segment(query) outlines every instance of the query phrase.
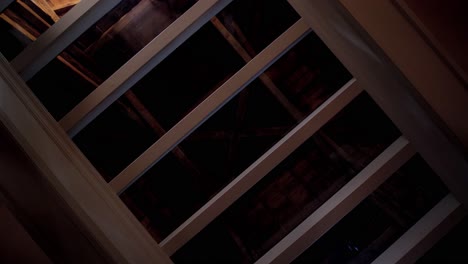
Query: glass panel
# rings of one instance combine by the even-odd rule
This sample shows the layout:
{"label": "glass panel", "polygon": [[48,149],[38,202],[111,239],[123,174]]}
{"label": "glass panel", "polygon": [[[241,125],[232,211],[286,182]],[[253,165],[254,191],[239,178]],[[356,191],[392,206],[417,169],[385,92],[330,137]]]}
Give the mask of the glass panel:
{"label": "glass panel", "polygon": [[[310,34],[285,55],[283,59],[273,65],[266,74],[253,82],[178,146],[184,155],[178,157],[179,162],[189,169],[189,175],[174,174],[171,170],[166,170],[163,165],[157,164],[124,194],[124,200],[135,200],[132,204],[126,203],[133,211],[139,211],[148,216],[159,214],[164,216],[148,217],[151,230],[158,230],[160,235],[154,237],[160,241],[192,214],[235,177],[244,170],[280,139],[314,109],[328,98],[352,77],[348,73],[319,39],[314,34]],[[273,94],[270,89],[278,89],[280,94],[284,88],[286,92],[289,87],[299,90],[298,94],[302,94],[301,102],[310,102],[309,106],[302,112],[294,102],[288,102],[300,116],[295,116],[284,107]],[[283,73],[283,64],[289,64],[288,70],[292,76],[298,69],[302,69],[304,78],[309,78],[312,73],[315,78],[309,82],[281,87],[270,84],[274,76],[276,81],[291,78],[287,73],[280,78],[269,73],[272,72]],[[155,197],[153,202],[138,203],[146,194]],[[342,83],[331,82],[324,76],[335,75]],[[188,177],[192,182],[182,190],[180,186]],[[183,208],[179,208],[174,200],[185,203]],[[167,195],[159,189],[164,188],[172,191]],[[173,157],[162,158],[161,164],[166,163],[165,159],[172,159]],[[309,61],[313,56],[321,59]],[[304,47],[316,47],[316,49],[308,49]],[[321,67],[328,64],[334,67]],[[265,82],[265,77],[270,81]]]}
{"label": "glass panel", "polygon": [[9,61],[15,57],[29,44],[43,33],[63,16],[63,15],[80,1],[76,0],[65,1],[57,0],[40,1],[23,0],[19,1],[15,1],[6,8],[0,15],[0,51]]}
{"label": "glass panel", "polygon": [[[251,263],[258,259],[343,186],[373,159],[378,155],[399,136],[399,132],[367,95],[363,94],[357,98],[339,114],[272,171],[204,230],[174,255],[174,261],[183,263],[196,260],[201,262],[214,260],[222,262],[232,259],[240,259],[242,263]],[[224,245],[218,241],[228,241]]]}
{"label": "glass panel", "polygon": [[[141,0],[126,0],[121,2],[85,32],[58,56],[61,64],[58,68],[56,62],[50,63],[39,72],[28,83],[34,92],[45,86],[49,88],[48,94],[38,94],[41,101],[51,102],[46,107],[55,118],[60,118],[72,108],[119,68],[196,2],[195,0],[161,1]],[[72,100],[65,100],[55,96],[56,92],[76,81],[83,83],[67,90]],[[55,77],[71,71],[75,73],[75,78],[65,80]],[[60,112],[54,112],[50,110],[59,108]]]}
{"label": "glass panel", "polygon": [[[58,119],[71,109],[140,50],[185,11],[194,4],[194,0],[161,1],[139,0],[128,0],[122,2],[71,45],[60,56],[61,66],[51,62],[29,82],[34,92],[45,86],[49,87],[47,94],[38,92],[38,96],[41,101],[47,102],[46,107]],[[219,15],[200,30],[207,35],[204,42],[192,40],[191,44],[179,49],[179,54],[172,56],[172,61],[167,60],[142,81],[133,89],[144,100],[153,100],[154,93],[143,87],[165,87],[169,85],[181,89],[190,86],[194,90],[198,88],[191,81],[203,78],[208,83],[196,91],[204,95],[209,88],[225,79],[214,76],[220,71],[227,71],[226,65],[236,66],[240,62],[234,62],[230,52],[220,56],[225,48],[218,45],[219,40],[213,39],[213,46],[208,39],[221,38],[235,48],[235,53],[240,53],[243,59],[236,58],[242,63],[254,56],[300,18],[286,0],[259,1],[237,0],[232,3]],[[54,95],[74,80],[78,80],[73,88],[67,90],[69,100],[64,100]],[[172,102],[164,101],[164,104],[145,103],[156,111],[167,105],[178,106]],[[54,77],[71,71],[75,73],[73,78],[66,81]],[[207,68],[204,60],[217,60],[221,67]],[[173,93],[166,96],[177,96],[183,105],[185,91],[176,95],[176,89],[172,89]],[[208,47],[214,48],[213,52],[189,53],[193,51],[199,52],[198,48],[208,51]],[[184,74],[184,78],[175,77],[179,72]],[[200,69],[193,68],[195,63]],[[179,112],[185,109],[176,108]]]}
{"label": "glass panel", "polygon": [[382,185],[306,251],[297,259],[294,263],[370,263],[376,258],[444,197],[448,192],[444,185],[423,160],[420,156],[415,156],[401,168]]}
{"label": "glass panel", "polygon": [[457,225],[445,236],[431,248],[428,252],[417,261],[416,264],[437,263],[468,263],[467,239],[468,235],[468,218],[466,215],[463,220]]}
{"label": "glass panel", "polygon": [[[110,180],[160,137],[172,125],[181,118],[203,98],[239,69],[243,64],[242,60],[214,28],[211,24],[207,24],[138,83],[131,91],[124,94],[112,107],[120,110],[119,113],[123,119],[137,119],[139,130],[144,130],[142,136],[146,133],[154,134],[153,140],[149,140],[139,147],[133,146],[132,142],[141,136],[137,133],[125,136],[127,148],[119,148],[122,140],[117,140],[110,143],[116,146],[111,148],[101,143],[101,138],[112,132],[112,130],[94,129],[93,127],[107,128],[112,127],[122,133],[127,129],[123,127],[120,117],[107,117],[102,114],[75,137],[75,142],[83,152],[97,168],[109,168],[101,171],[101,173],[108,175]],[[128,156],[129,158],[117,163],[108,157]],[[98,152],[105,157],[97,159],[93,158]],[[181,77],[175,76],[174,73],[181,74]],[[130,113],[124,106],[131,109]],[[134,153],[130,158],[129,153]],[[110,166],[105,166],[106,162]]]}

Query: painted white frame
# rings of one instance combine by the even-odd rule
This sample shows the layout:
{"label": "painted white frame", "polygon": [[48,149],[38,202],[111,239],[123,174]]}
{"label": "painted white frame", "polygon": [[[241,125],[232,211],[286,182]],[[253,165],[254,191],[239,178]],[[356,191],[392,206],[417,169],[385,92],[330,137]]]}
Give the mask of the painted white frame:
{"label": "painted white frame", "polygon": [[[415,28],[403,12],[399,3],[394,0],[383,0],[379,1],[367,0],[340,0],[344,7],[349,11],[359,24],[371,37],[385,53],[396,67],[401,71],[404,76],[447,126],[468,150],[468,123],[465,119],[468,113],[468,94],[467,89],[468,85],[450,65],[444,61],[432,44],[427,41],[421,34],[419,29]],[[450,92],[446,92],[449,86]]]}
{"label": "painted white frame", "polygon": [[164,251],[169,255],[173,254],[244,194],[303,143],[309,138],[361,93],[360,87],[353,79],[346,84],[305,119],[283,138],[217,194],[193,215],[180,226],[165,239],[160,244]]}
{"label": "painted white frame", "polygon": [[102,112],[141,79],[158,64],[163,60],[216,14],[233,0],[202,0],[197,2],[156,37],[125,64],[84,99],[59,121],[62,126],[72,138]]}
{"label": "painted white frame", "polygon": [[33,94],[21,78],[2,55],[0,55],[0,120],[5,126],[44,176],[44,180],[48,182],[62,199],[64,203],[76,215],[76,220],[86,231],[91,241],[95,243],[113,260],[117,263],[172,263],[167,255],[163,253],[159,246],[113,192],[95,169]]}
{"label": "painted white frame", "polygon": [[[362,0],[288,0],[303,18],[251,61],[162,137],[110,183],[111,189],[30,92],[24,83],[4,59],[0,58],[0,118],[51,184],[75,213],[80,222],[89,230],[91,236],[117,262],[170,263],[169,259],[122,203],[115,194],[122,191],[262,72],[312,28],[355,77],[359,83],[358,88],[354,80],[331,98],[225,188],[160,244],[169,255],[187,242],[287,156],[330,118],[333,111],[338,111],[364,88],[400,129],[411,145],[403,138],[399,139],[300,225],[260,259],[259,264],[292,260],[338,221],[413,155],[413,146],[442,179],[457,199],[464,205],[468,205],[468,163],[459,144],[447,131],[451,131],[466,145],[466,125],[459,116],[453,117],[454,111],[466,102],[466,96],[460,93],[460,81],[427,46],[428,44],[415,37],[415,32],[407,21],[398,16],[389,0],[380,1]],[[59,124],[73,136],[89,123],[231,1],[201,0],[152,41],[61,120]],[[102,12],[115,2],[108,1],[109,6],[97,7],[97,1],[89,0],[75,11],[79,15],[57,23],[42,40],[38,39],[12,62],[27,80],[78,36],[78,32],[87,28],[78,26],[80,19],[86,19],[87,23],[102,16]],[[465,211],[453,197],[447,196],[377,260],[388,260],[388,254],[398,256],[400,261],[413,260],[448,231]],[[392,30],[403,30],[402,37],[410,43],[418,59],[405,58],[403,51],[383,32],[371,23],[377,14],[397,23],[399,28]],[[447,84],[441,80],[448,81],[454,89],[448,94],[454,101],[452,106],[437,103],[441,86]],[[441,125],[412,90],[417,91],[444,121],[448,129]],[[422,75],[414,70],[422,61],[425,67]],[[363,11],[371,5],[379,11],[372,14]],[[410,240],[415,232],[426,232],[415,240]],[[87,11],[95,9],[95,13],[86,18]],[[27,62],[28,55],[35,59],[31,65]],[[317,234],[310,236],[312,230],[318,230]]]}
{"label": "painted white frame", "polygon": [[83,0],[75,6],[45,32],[41,35],[16,57],[12,60],[11,64],[26,82],[31,78],[90,27],[110,10],[118,4],[121,0]]}
{"label": "painted white frame", "polygon": [[468,185],[468,163],[458,142],[451,137],[444,128],[424,106],[414,93],[412,85],[396,66],[387,59],[387,55],[359,29],[359,27],[339,0],[317,0],[313,1],[299,0],[288,0],[296,10],[309,24],[330,49],[342,62],[374,100],[401,131],[428,164],[443,181],[458,200],[468,207],[468,193],[465,189]]}
{"label": "painted white frame", "polygon": [[337,223],[377,188],[416,153],[405,138],[400,137],[369,164],[357,175],[292,231],[256,262],[257,264],[274,263],[288,263],[292,261],[302,253]]}
{"label": "painted white frame", "polygon": [[165,155],[220,108],[244,88],[282,55],[306,35],[310,30],[309,26],[301,19],[294,24],[267,47],[222,85],[160,138],[142,154],[111,181],[110,185],[117,193],[121,193],[148,170]]}
{"label": "painted white frame", "polygon": [[394,264],[392,263],[405,264],[414,263],[421,257],[459,222],[461,221],[466,214],[466,211],[460,203],[450,194],[443,199],[427,213],[384,252],[376,259],[371,264]]}

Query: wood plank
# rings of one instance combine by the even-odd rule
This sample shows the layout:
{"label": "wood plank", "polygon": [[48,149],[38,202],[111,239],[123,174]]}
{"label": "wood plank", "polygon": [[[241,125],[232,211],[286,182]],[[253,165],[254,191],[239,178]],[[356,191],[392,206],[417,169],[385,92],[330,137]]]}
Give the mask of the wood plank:
{"label": "wood plank", "polygon": [[166,154],[170,151],[181,141],[232,98],[263,72],[265,69],[309,32],[309,28],[302,19],[290,28],[258,55],[234,75],[200,104],[180,121],[155,143],[111,181],[110,184],[117,193],[121,193]]}
{"label": "wood plank", "polygon": [[313,213],[270,250],[256,262],[257,264],[270,263],[288,263],[292,261],[303,252],[345,216],[395,172],[416,153],[405,138],[400,137],[376,158],[348,183]]}
{"label": "wood plank", "polygon": [[161,33],[124,65],[67,114],[67,115],[59,121],[63,128],[73,137],[124,93],[128,90],[158,64],[170,54],[210,19],[233,0],[204,0],[196,3]]}
{"label": "wood plank", "polygon": [[55,121],[37,99],[4,57],[0,56],[0,120],[15,138],[43,175],[45,181],[55,189],[65,205],[71,210],[78,221],[88,233],[105,251],[116,263],[171,263],[170,259],[164,254],[156,243],[122,202],[112,191],[106,183]]}
{"label": "wood plank", "polygon": [[186,243],[220,214],[260,180],[277,165],[318,130],[358,95],[362,91],[353,79],[338,91],[302,122],[236,178],[186,221],[164,240],[160,244],[163,249],[167,254],[171,255]]}
{"label": "wood plank", "polygon": [[23,78],[26,81],[31,78],[48,63],[76,39],[86,30],[111,9],[121,1],[119,0],[89,0],[87,1],[82,1],[71,10],[55,24],[40,36],[16,57],[11,63],[12,65]]}
{"label": "wood plank", "polygon": [[[403,134],[413,145],[432,169],[436,172],[458,200],[468,207],[468,193],[465,188],[468,184],[468,162],[465,158],[461,145],[452,138],[441,125],[421,103],[419,98],[415,97],[411,83],[402,75],[400,70],[389,61],[381,49],[364,34],[358,31],[359,27],[353,19],[349,17],[341,4],[336,0],[318,0],[314,1],[298,0],[288,0],[296,10],[309,24],[329,48],[341,61],[400,130]],[[453,95],[450,91],[447,86],[447,93]]]}
{"label": "wood plank", "polygon": [[450,194],[444,198],[394,243],[376,259],[372,262],[373,264],[414,263],[422,256],[438,241],[450,231],[455,225],[461,221],[466,214],[466,211],[458,201]]}
{"label": "wood plank", "polygon": [[53,8],[50,5],[48,1],[44,0],[32,0],[32,2],[49,16],[55,22],[57,22],[60,18],[55,12]]}

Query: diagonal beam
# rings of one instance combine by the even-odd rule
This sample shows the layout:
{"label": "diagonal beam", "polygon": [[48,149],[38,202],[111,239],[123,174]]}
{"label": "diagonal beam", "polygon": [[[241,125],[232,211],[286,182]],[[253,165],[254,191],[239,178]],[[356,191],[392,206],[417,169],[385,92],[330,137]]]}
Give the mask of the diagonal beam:
{"label": "diagonal beam", "polygon": [[[316,0],[312,1],[300,0],[287,0],[309,24],[328,47],[340,60],[346,68],[350,71],[379,106],[395,124],[428,164],[439,176],[458,200],[468,207],[468,193],[465,188],[468,184],[468,162],[460,144],[454,141],[450,134],[446,133],[438,120],[425,107],[415,95],[413,86],[398,67],[389,60],[387,55],[373,42],[369,39],[367,35],[363,36],[356,21],[348,16],[348,10],[344,10],[343,0]],[[369,1],[365,2],[379,5],[389,1]],[[432,78],[432,76],[425,74],[425,78]],[[455,96],[450,91],[447,96]],[[460,125],[466,125],[466,122],[461,122]],[[350,5],[353,1],[345,1]]]}
{"label": "diagonal beam", "polygon": [[309,28],[302,19],[290,28],[258,55],[241,69],[186,116],[172,128],[154,144],[109,183],[118,194],[123,191],[156,163],[160,159],[172,149],[181,141],[226,103],[244,88],[285,52],[309,32]]}
{"label": "diagonal beam", "polygon": [[170,54],[194,33],[212,17],[233,0],[206,0],[197,2],[187,11],[177,19],[146,46],[89,95],[66,115],[60,122],[63,128],[73,137],[102,112],[128,90],[158,64]]}
{"label": "diagonal beam", "polygon": [[384,252],[376,259],[371,263],[376,264],[385,264],[396,263],[400,264],[405,263],[414,263],[422,256],[439,240],[444,236],[466,215],[466,211],[460,203],[454,198],[451,193],[444,198],[425,215]]}
{"label": "diagonal beam", "polygon": [[32,2],[49,16],[55,22],[57,22],[60,18],[55,12],[53,8],[50,5],[48,1],[44,0],[32,0]]}
{"label": "diagonal beam", "polygon": [[313,213],[256,262],[257,264],[270,263],[288,263],[292,261],[337,223],[363,200],[377,188],[416,153],[405,138],[400,137],[368,165],[364,169]]}
{"label": "diagonal beam", "polygon": [[10,63],[22,77],[26,81],[31,78],[48,63],[76,39],[85,31],[119,2],[121,0],[90,0],[83,1],[78,4],[56,23],[31,44]]}
{"label": "diagonal beam", "polygon": [[[166,133],[165,129],[161,126],[154,116],[150,113],[144,105],[132,91],[127,91],[124,96],[130,103],[139,115],[151,128],[159,137]],[[63,63],[67,67],[95,87],[98,87],[102,80],[97,76],[85,68],[66,52],[56,58]],[[184,166],[196,175],[200,174],[200,172],[196,165],[190,160],[181,148],[177,146],[172,151],[176,158],[178,158],[182,165]],[[28,30],[17,24],[11,24],[16,28],[22,32],[25,32],[32,41],[37,39],[33,36],[39,34],[36,32],[29,32]],[[120,102],[120,106],[127,108],[126,111],[134,111],[130,108]],[[4,17],[3,13],[0,17],[9,19],[8,17]],[[7,20],[8,23],[14,23],[10,20]],[[28,9],[29,13],[34,11]]]}
{"label": "diagonal beam", "polygon": [[[259,76],[260,80],[265,86],[273,95],[278,101],[296,120],[300,120],[303,118],[303,114],[294,106],[274,83],[269,76],[265,72]],[[217,17],[212,17],[211,22],[215,27],[241,57],[245,62],[251,61],[252,57],[249,53],[236,38],[222,23]],[[237,24],[233,21],[230,23],[236,28],[238,28]]]}
{"label": "diagonal beam", "polygon": [[222,190],[178,228],[164,240],[160,244],[163,249],[167,254],[171,255],[181,247],[193,237],[260,180],[276,166],[311,136],[315,133],[334,116],[358,95],[360,94],[361,90],[356,82],[352,80],[325,102],[295,128],[263,155]]}

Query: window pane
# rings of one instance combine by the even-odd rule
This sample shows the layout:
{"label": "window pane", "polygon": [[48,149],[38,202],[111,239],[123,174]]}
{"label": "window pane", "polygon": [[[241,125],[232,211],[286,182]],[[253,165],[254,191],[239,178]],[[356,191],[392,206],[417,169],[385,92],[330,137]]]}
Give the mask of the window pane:
{"label": "window pane", "polygon": [[[231,259],[239,259],[244,263],[251,263],[258,259],[342,187],[399,136],[399,132],[367,95],[363,94],[356,99],[332,120],[279,165],[205,229],[174,255],[174,261],[183,263],[193,261],[227,261]],[[224,245],[220,241],[227,241]]]}
{"label": "window pane", "polygon": [[[157,66],[114,104],[114,108],[121,108],[125,105],[134,111],[130,115],[135,115],[143,121],[143,130],[150,128],[157,139],[168,130],[242,67],[246,61],[239,55],[239,51],[233,48],[232,38],[225,38],[225,32],[219,27],[219,23],[210,22],[205,25]],[[145,141],[144,147],[133,150],[131,144],[127,144],[130,149],[113,147],[110,151],[104,144],[95,144],[112,131],[103,133],[91,128],[85,128],[76,138],[75,142],[97,168],[111,179],[131,162],[130,156],[135,158],[139,155],[129,155],[129,153],[142,153],[144,149],[150,146],[155,141]],[[94,88],[90,85],[79,88],[83,83],[76,82],[68,89],[62,89],[56,92],[61,95],[62,100],[57,102],[57,95],[50,92],[50,86],[38,85],[48,80],[41,80],[36,87],[36,93],[46,105],[50,102],[49,111],[54,110],[58,118],[67,112],[70,105],[77,104],[80,97],[69,90],[81,90],[81,95],[85,95]],[[90,126],[99,127],[112,127],[122,132],[126,130],[117,124],[109,125],[110,119],[103,117],[93,121]],[[127,156],[126,162],[117,164],[112,168],[102,163],[113,164],[113,161],[106,161],[106,156],[111,157],[120,155]],[[335,62],[338,66],[334,71],[340,76],[350,77],[340,64]],[[303,62],[290,60],[292,67],[299,67]],[[331,59],[336,61],[330,53],[322,47]],[[329,93],[333,93],[336,87],[329,87]],[[36,80],[53,73],[51,72],[43,76],[36,76]],[[95,153],[103,154],[103,158],[92,158],[99,156]],[[178,157],[183,159],[184,153],[178,153]],[[63,74],[61,78],[66,81],[67,75]],[[119,141],[114,141],[112,145],[119,145]],[[296,52],[306,53],[297,48]],[[187,165],[192,162],[181,161]],[[129,112],[122,108],[121,112]],[[136,117],[127,116],[132,120]],[[129,134],[126,138],[131,141]],[[283,32],[276,32],[277,36]],[[112,118],[117,122],[118,118]],[[111,140],[110,136],[105,140]],[[311,43],[315,42],[312,37]]]}
{"label": "window pane", "polygon": [[[157,230],[156,240],[161,240],[171,232],[220,190],[277,142],[307,115],[339,89],[351,76],[316,36],[311,33],[269,69],[265,75],[254,81],[178,146],[183,155],[177,154],[178,166],[184,166],[188,171],[183,175],[174,173],[162,165],[175,157],[169,156],[164,158],[144,175],[141,179],[124,194],[124,201],[134,200],[126,204],[133,210],[148,216],[149,230]],[[301,96],[298,101],[311,104],[301,110],[295,102],[289,101],[290,107],[297,109],[291,113],[270,90],[275,89],[280,93],[287,92],[289,87],[294,88]],[[295,74],[297,69],[302,69],[303,78],[314,76],[311,81],[296,84],[277,86],[273,79],[279,83]],[[154,197],[153,202],[140,203],[145,195]],[[328,81],[328,75],[335,75],[342,83]],[[288,64],[289,74],[283,74],[284,64]],[[190,183],[181,190],[180,185],[185,185],[186,179],[190,179]],[[173,190],[169,194],[160,189]],[[284,77],[276,76],[271,72],[276,72]],[[321,58],[311,61],[307,59],[307,58]],[[322,65],[333,65],[333,67],[322,67]],[[298,111],[299,117],[293,114]],[[184,202],[184,208],[179,207]],[[308,49],[304,47],[316,47]],[[159,216],[149,217],[156,214]]]}
{"label": "window pane", "polygon": [[405,232],[444,197],[448,192],[444,185],[423,160],[420,156],[416,156],[409,161],[374,192],[298,258],[294,263],[370,263],[382,253]]}
{"label": "window pane", "polygon": [[[28,83],[34,92],[41,90],[44,86],[48,87],[47,92],[38,93],[39,98],[56,119],[60,119],[78,103],[106,79],[110,76],[126,62],[196,2],[195,0],[162,1],[140,0],[126,0],[121,2],[102,18],[92,26],[60,54],[56,61],[50,63],[39,72]],[[73,89],[66,89],[70,96],[63,99],[54,95],[68,85],[73,82],[78,82]],[[74,75],[72,79],[55,78],[62,74],[68,74],[73,71]]]}

